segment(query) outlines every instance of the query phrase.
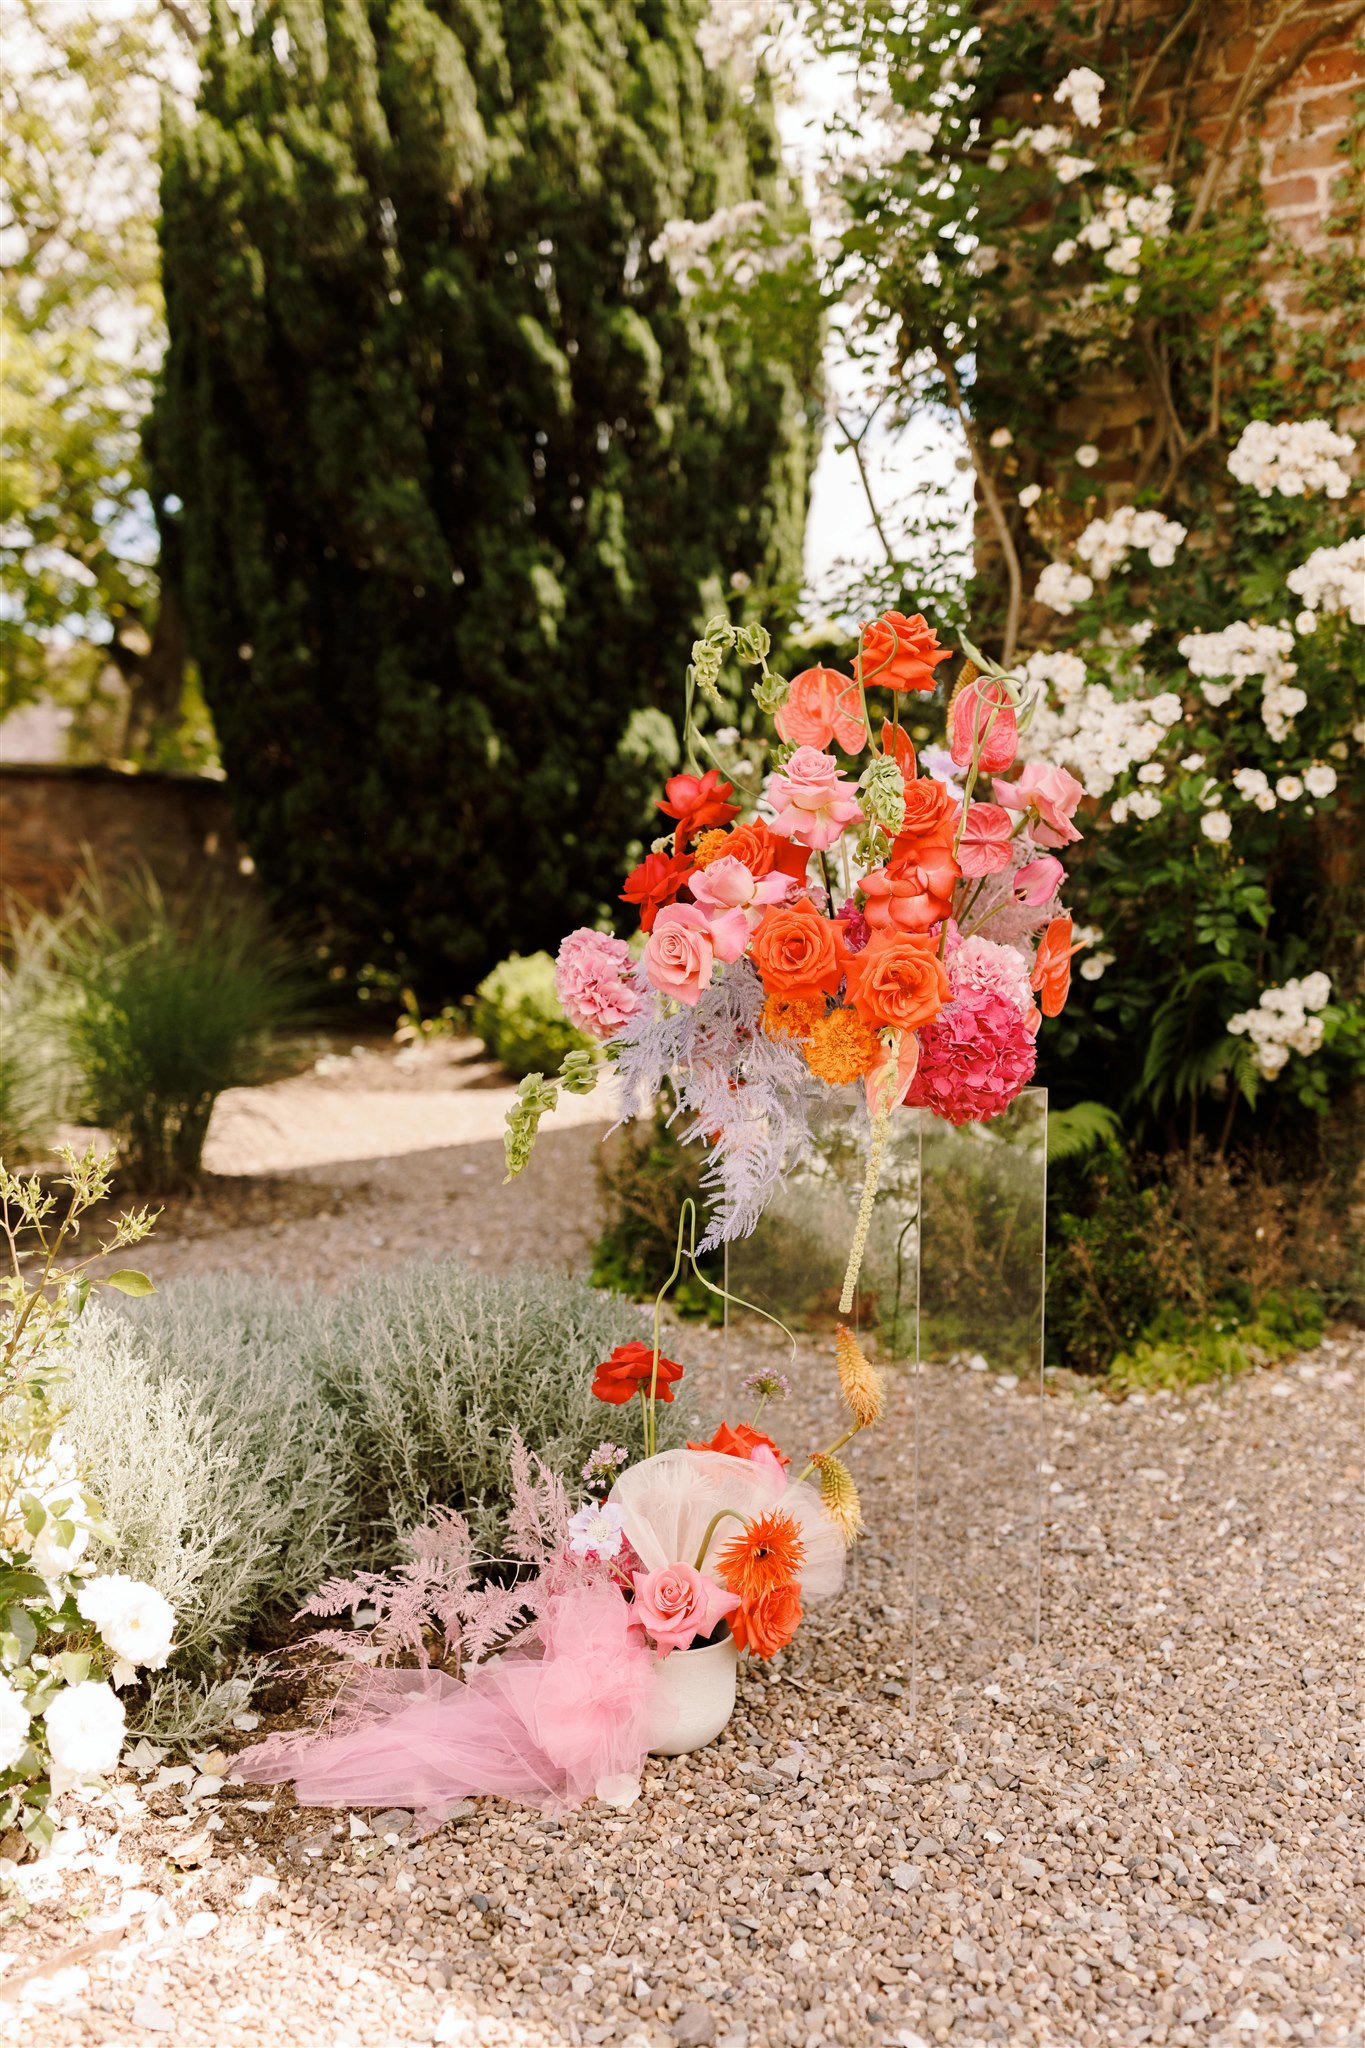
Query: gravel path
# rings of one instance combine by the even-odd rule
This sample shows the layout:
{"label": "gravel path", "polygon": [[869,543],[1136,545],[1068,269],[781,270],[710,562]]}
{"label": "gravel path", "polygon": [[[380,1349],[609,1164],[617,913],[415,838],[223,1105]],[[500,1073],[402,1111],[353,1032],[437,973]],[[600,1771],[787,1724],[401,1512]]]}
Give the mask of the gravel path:
{"label": "gravel path", "polygon": [[[1019,1479],[1039,1420],[1036,1401],[964,1371],[929,1372],[922,1387],[920,1669],[912,1703],[906,1406],[861,1460],[870,1529],[848,1597],[812,1619],[777,1669],[742,1669],[740,1708],[722,1740],[693,1758],[651,1764],[640,1803],[623,1815],[590,1808],[558,1824],[482,1801],[425,1843],[362,1832],[364,1825],[219,1785],[216,1756],[198,1789],[130,1781],[83,1810],[58,1862],[26,1871],[1,1936],[0,2015],[56,2048],[174,2040],[191,2048],[408,2048],[414,2043],[727,2044],[727,2048],[944,2042],[1358,2045],[1365,1971],[1360,1689],[1362,1347],[1355,1342],[1202,1396],[1113,1405],[1094,1393],[1049,1398],[1042,1649],[1028,1644],[1030,1538]],[[810,1409],[824,1405],[825,1361],[804,1358]]]}

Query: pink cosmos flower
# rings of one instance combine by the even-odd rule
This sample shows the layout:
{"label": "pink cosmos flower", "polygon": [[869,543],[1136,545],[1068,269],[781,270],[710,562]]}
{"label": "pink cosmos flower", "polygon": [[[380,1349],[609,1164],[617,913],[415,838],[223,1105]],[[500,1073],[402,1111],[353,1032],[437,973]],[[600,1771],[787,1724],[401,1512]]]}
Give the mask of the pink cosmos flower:
{"label": "pink cosmos flower", "polygon": [[1084,793],[1083,786],[1068,771],[1044,762],[1030,761],[1016,782],[994,781],[996,800],[1013,811],[1035,810],[1038,822],[1032,830],[1033,839],[1042,846],[1054,848],[1078,841],[1082,836],[1070,821]]}
{"label": "pink cosmos flower", "polygon": [[633,1575],[634,1601],[631,1617],[653,1641],[661,1657],[690,1645],[695,1639],[708,1637],[722,1618],[740,1605],[739,1598],[686,1563],[663,1566],[652,1573],[640,1572]]}
{"label": "pink cosmos flower", "polygon": [[1006,1109],[1032,1077],[1036,1062],[1036,1039],[1016,1005],[990,989],[963,989],[920,1033],[920,1060],[906,1100],[956,1125],[988,1120]]}
{"label": "pink cosmos flower", "polygon": [[765,906],[785,899],[792,885],[790,877],[776,870],[760,879],[737,857],[726,855],[694,874],[689,885],[693,896],[707,914],[716,956],[723,962],[733,962],[745,951],[750,935]]}
{"label": "pink cosmos flower", "polygon": [[847,754],[858,754],[867,743],[868,736],[856,679],[820,665],[802,672],[792,679],[787,700],[775,716],[776,731],[784,741],[805,747],[824,748],[834,739]]}
{"label": "pink cosmos flower", "polygon": [[856,784],[841,777],[836,757],[804,745],[793,754],[783,770],[769,775],[765,790],[776,814],[770,827],[774,834],[815,850],[826,850],[837,841],[846,825],[861,821],[862,813],[856,799]]}
{"label": "pink cosmos flower", "polygon": [[569,1022],[578,1030],[601,1040],[612,1038],[642,1008],[642,998],[630,978],[634,963],[628,945],[616,937],[581,927],[567,935],[559,946],[555,974],[557,994]]}
{"label": "pink cosmos flower", "polygon": [[950,739],[952,760],[959,767],[968,767],[979,744],[979,772],[998,774],[1013,764],[1019,744],[1016,712],[1004,685],[997,680],[979,676],[956,693],[950,705]]}
{"label": "pink cosmos flower", "polygon": [[708,918],[699,905],[675,905],[660,909],[644,950],[643,964],[646,977],[652,988],[691,1007],[696,1004],[703,989],[711,983],[716,954]]}
{"label": "pink cosmos flower", "polygon": [[1050,901],[1061,886],[1065,873],[1062,863],[1052,855],[1042,855],[1020,867],[1013,877],[1014,892],[1019,901],[1031,908],[1039,908]]}
{"label": "pink cosmos flower", "polygon": [[1002,871],[1010,865],[1011,853],[1012,821],[1009,812],[998,804],[973,802],[970,806],[957,850],[957,859],[963,875],[975,878]]}

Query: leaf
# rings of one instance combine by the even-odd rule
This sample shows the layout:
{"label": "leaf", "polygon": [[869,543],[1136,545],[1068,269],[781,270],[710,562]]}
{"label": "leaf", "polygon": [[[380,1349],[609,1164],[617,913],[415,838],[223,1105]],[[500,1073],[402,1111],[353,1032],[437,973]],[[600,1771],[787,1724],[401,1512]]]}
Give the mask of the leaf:
{"label": "leaf", "polygon": [[144,1297],[156,1292],[154,1285],[144,1273],[134,1269],[120,1269],[105,1277],[105,1284],[126,1295],[137,1297]]}
{"label": "leaf", "polygon": [[1047,1128],[1047,1158],[1049,1163],[1084,1156],[1103,1146],[1117,1142],[1121,1134],[1120,1120],[1112,1109],[1097,1101],[1083,1101],[1066,1109],[1049,1113]]}
{"label": "leaf", "polygon": [[16,1637],[18,1644],[18,1663],[23,1664],[27,1662],[37,1644],[37,1629],[32,1617],[23,1606],[13,1605],[8,1610],[8,1630]]}

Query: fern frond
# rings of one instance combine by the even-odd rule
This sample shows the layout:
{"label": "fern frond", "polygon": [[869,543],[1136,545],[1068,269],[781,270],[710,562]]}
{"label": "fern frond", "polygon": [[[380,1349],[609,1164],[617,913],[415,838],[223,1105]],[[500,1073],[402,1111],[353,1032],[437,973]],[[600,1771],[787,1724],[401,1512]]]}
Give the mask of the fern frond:
{"label": "fern frond", "polygon": [[1119,1139],[1122,1127],[1117,1114],[1106,1105],[1095,1101],[1082,1101],[1066,1109],[1049,1112],[1047,1126],[1047,1158],[1049,1163],[1084,1157],[1098,1149],[1116,1143]]}

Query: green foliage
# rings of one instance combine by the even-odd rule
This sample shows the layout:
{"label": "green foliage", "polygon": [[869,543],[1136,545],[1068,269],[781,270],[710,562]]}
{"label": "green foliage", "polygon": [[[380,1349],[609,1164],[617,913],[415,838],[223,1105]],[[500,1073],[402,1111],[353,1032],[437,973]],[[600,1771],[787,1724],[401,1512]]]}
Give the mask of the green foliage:
{"label": "green foliage", "polygon": [[1047,1128],[1047,1158],[1050,1165],[1085,1157],[1102,1147],[1117,1144],[1120,1134],[1119,1120],[1113,1111],[1100,1102],[1083,1101],[1074,1104],[1069,1108],[1050,1111]]}
{"label": "green foliage", "polygon": [[61,944],[66,1040],[80,1077],[85,1119],[108,1131],[119,1149],[122,1174],[135,1186],[169,1189],[197,1175],[213,1106],[221,1091],[270,1079],[278,1056],[272,1041],[307,1015],[308,991],[291,944],[252,900],[204,895],[169,904],[149,875],[111,902],[92,880],[73,907]]}
{"label": "green foliage", "polygon": [[626,841],[647,833],[649,802],[677,747],[663,709],[701,617],[749,589],[792,597],[799,575],[819,338],[815,318],[798,317],[781,336],[698,310],[680,293],[656,244],[667,222],[760,196],[779,217],[801,215],[780,166],[763,82],[742,97],[729,73],[702,65],[692,0],[588,0],[474,11],[423,0],[262,0],[246,29],[216,8],[194,119],[170,122],[164,143],[162,244],[170,342],[152,442],[162,520],[183,546],[190,631],[248,841],[269,889],[325,929],[343,966],[399,965],[424,1003],[469,989],[510,945],[530,953],[615,899]]}
{"label": "green foliage", "polygon": [[479,983],[471,1016],[472,1028],[491,1053],[516,1080],[533,1073],[555,1075],[567,1053],[588,1050],[590,1042],[567,1022],[555,987],[555,961],[543,951],[524,958],[513,953]]}
{"label": "green foliage", "polygon": [[[679,1217],[686,1199],[701,1203],[702,1148],[682,1142],[661,1104],[651,1120],[638,1120],[625,1127],[601,1153],[598,1168],[607,1221],[593,1248],[592,1279],[595,1285],[610,1288],[638,1300],[653,1299],[673,1269]],[[689,1267],[680,1276],[669,1298],[675,1313],[720,1322],[724,1305],[695,1278]],[[703,1272],[717,1287],[723,1283],[724,1256],[714,1252],[698,1260]]]}
{"label": "green foliage", "polygon": [[1190,1327],[1180,1316],[1165,1316],[1129,1351],[1120,1353],[1109,1366],[1109,1382],[1121,1391],[1178,1390],[1227,1378],[1252,1367],[1264,1365],[1317,1343],[1324,1327],[1321,1305],[1311,1294],[1299,1292],[1292,1297],[1268,1296],[1253,1320],[1240,1321],[1234,1310],[1227,1310],[1208,1325]]}
{"label": "green foliage", "polygon": [[[390,1566],[400,1554],[401,1538],[442,1504],[468,1517],[484,1555],[497,1557],[510,1493],[510,1437],[517,1430],[573,1488],[589,1452],[607,1435],[638,1451],[641,1428],[638,1404],[608,1410],[590,1394],[593,1367],[620,1342],[644,1334],[639,1311],[582,1283],[528,1270],[504,1279],[472,1274],[451,1263],[358,1280],[326,1295],[231,1277],[181,1284],[125,1313],[87,1317],[73,1341],[70,1431],[103,1500],[117,1565],[156,1584],[177,1606],[179,1654],[151,1681],[146,1725],[170,1729],[191,1716],[202,1734],[214,1689],[223,1707],[243,1704],[223,1678],[248,1642],[267,1643],[321,1580],[339,1570]],[[686,1405],[663,1409],[660,1433],[669,1444],[687,1434]]]}
{"label": "green foliage", "polygon": [[68,1118],[75,1104],[78,1086],[62,1026],[62,982],[60,960],[64,920],[20,913],[13,908],[7,954],[0,957],[0,1153],[13,1167],[42,1153],[51,1142],[56,1124]]}

